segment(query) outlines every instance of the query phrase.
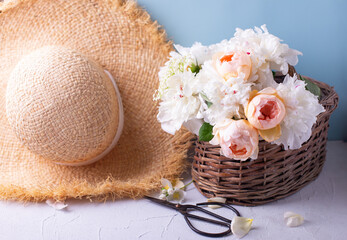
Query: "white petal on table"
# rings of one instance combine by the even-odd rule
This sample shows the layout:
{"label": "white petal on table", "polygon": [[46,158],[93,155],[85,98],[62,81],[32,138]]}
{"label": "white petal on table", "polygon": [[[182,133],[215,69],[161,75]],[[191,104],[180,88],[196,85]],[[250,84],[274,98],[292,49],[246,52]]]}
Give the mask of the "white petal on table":
{"label": "white petal on table", "polygon": [[285,222],[288,227],[296,227],[302,225],[304,221],[304,218],[299,214],[292,212],[285,212],[284,214],[284,218]]}
{"label": "white petal on table", "polygon": [[232,221],[231,226],[232,233],[239,239],[247,235],[250,230],[252,225],[253,219],[249,218],[235,216]]}
{"label": "white petal on table", "polygon": [[[220,197],[215,197],[207,199],[207,202],[213,202],[224,203],[226,202],[226,198]],[[220,208],[222,206],[216,205],[208,205],[209,208],[214,209]]]}

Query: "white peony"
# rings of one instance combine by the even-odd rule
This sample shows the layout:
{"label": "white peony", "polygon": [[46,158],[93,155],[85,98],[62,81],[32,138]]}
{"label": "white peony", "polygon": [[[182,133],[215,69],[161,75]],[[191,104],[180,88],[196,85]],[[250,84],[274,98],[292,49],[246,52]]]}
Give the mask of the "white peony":
{"label": "white peony", "polygon": [[162,96],[161,100],[159,107],[159,112],[157,116],[158,121],[160,122],[163,130],[171,134],[175,134],[176,131],[180,129],[183,123],[191,119],[198,118],[200,117],[198,115],[201,103],[199,98],[199,94],[196,87],[199,83],[197,79],[195,78],[195,74],[190,71],[184,71],[184,72],[175,74],[167,79],[165,84],[166,84],[165,94]]}
{"label": "white peony", "polygon": [[199,135],[199,131],[204,122],[203,119],[198,118],[198,120],[196,117],[195,119],[191,119],[187,121],[182,124],[187,130],[194,134],[198,136]]}
{"label": "white peony", "polygon": [[265,60],[265,62],[270,63],[270,68],[275,70],[282,71],[283,74],[287,74],[288,70],[288,64],[292,65],[296,65],[298,61],[298,55],[302,55],[302,53],[294,49],[290,49],[287,44],[283,44],[279,38],[269,33],[266,27],[266,25],[262,25],[261,28],[255,27],[253,31],[253,29],[248,29],[244,30],[237,28],[234,37],[231,41],[236,41],[240,42],[241,47],[245,49],[247,48],[259,57],[259,61],[261,62]]}
{"label": "white peony", "polygon": [[278,94],[284,101],[286,108],[286,114],[281,124],[282,136],[273,142],[277,144],[283,144],[285,149],[297,149],[301,147],[301,145],[309,139],[311,135],[312,127],[316,122],[317,116],[321,113],[325,111],[323,106],[319,102],[317,97],[305,89],[305,82],[297,79],[297,76],[291,77],[287,75],[284,80],[284,82],[278,85],[277,90]]}
{"label": "white peony", "polygon": [[182,55],[189,56],[193,56],[195,60],[194,64],[195,63],[196,63],[200,65],[204,63],[206,61],[210,59],[211,59],[213,51],[207,46],[202,45],[200,42],[195,42],[192,47],[188,48],[184,47],[180,45],[176,44],[174,46],[178,53],[179,53]]}
{"label": "white peony", "polygon": [[227,82],[220,76],[212,65],[212,61],[207,61],[202,67],[202,69],[199,74],[199,80],[201,85],[199,87],[199,92],[203,93],[212,104],[209,106],[205,104],[202,104],[201,114],[204,118],[204,120],[212,125],[216,125],[218,122],[222,122],[226,119],[235,118],[244,118],[244,111],[243,107],[248,101],[250,92],[251,92],[252,83],[244,82],[244,81],[241,75],[239,78],[230,78]]}
{"label": "white peony", "polygon": [[182,55],[176,52],[172,51],[171,53],[170,51],[170,58],[160,70],[159,73],[159,87],[154,96],[154,101],[161,99],[162,97],[165,93],[168,88],[167,81],[173,76],[181,73],[190,71],[189,66],[196,62],[194,56],[188,53],[184,55]]}

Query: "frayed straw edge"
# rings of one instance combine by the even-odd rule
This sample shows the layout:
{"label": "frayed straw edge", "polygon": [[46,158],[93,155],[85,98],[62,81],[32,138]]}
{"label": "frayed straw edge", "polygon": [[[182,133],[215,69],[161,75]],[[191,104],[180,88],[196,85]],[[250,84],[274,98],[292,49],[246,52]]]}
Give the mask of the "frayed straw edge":
{"label": "frayed straw edge", "polygon": [[[168,54],[169,52],[173,50],[173,43],[167,39],[167,35],[165,30],[159,25],[157,21],[152,21],[151,16],[133,0],[104,0],[104,2],[108,3],[111,9],[116,11],[120,11],[126,13],[131,20],[141,25],[145,26],[145,30],[149,33],[155,44],[160,45],[161,49],[164,54]],[[11,0],[13,1],[0,2],[0,14],[8,11],[16,7],[20,7],[20,5],[26,3],[30,4],[34,4],[38,0]]]}
{"label": "frayed straw edge", "polygon": [[188,132],[183,130],[174,137],[171,159],[162,167],[162,171],[157,174],[138,181],[127,181],[127,182],[116,180],[111,177],[109,177],[104,181],[96,185],[91,184],[87,182],[83,182],[63,183],[54,188],[39,188],[29,189],[11,184],[7,185],[0,185],[0,200],[14,200],[24,202],[41,202],[49,199],[53,199],[57,201],[64,201],[69,198],[82,199],[88,199],[91,201],[103,201],[110,200],[114,201],[121,198],[127,198],[138,199],[156,190],[159,190],[161,185],[160,180],[161,178],[174,179],[185,171],[188,165],[187,158],[187,152],[192,145],[194,136]]}
{"label": "frayed straw edge", "polygon": [[157,21],[152,21],[151,16],[133,0],[126,1],[122,0],[111,0],[114,6],[118,6],[120,10],[121,10],[127,14],[131,20],[141,25],[146,26],[145,30],[148,31],[153,40],[155,44],[161,45],[162,52],[168,55],[170,51],[173,51],[173,42],[168,40],[166,32],[162,27]]}

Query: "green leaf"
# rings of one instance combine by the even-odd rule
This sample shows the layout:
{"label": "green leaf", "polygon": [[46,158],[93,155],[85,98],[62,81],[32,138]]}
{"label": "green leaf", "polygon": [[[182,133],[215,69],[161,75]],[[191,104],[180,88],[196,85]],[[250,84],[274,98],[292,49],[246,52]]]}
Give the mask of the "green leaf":
{"label": "green leaf", "polygon": [[208,97],[202,92],[200,92],[201,97],[203,98],[209,109],[211,107],[213,103],[212,103]]}
{"label": "green leaf", "polygon": [[199,72],[201,68],[202,67],[197,64],[195,64],[193,63],[190,67],[191,72],[196,74],[199,73]]}
{"label": "green leaf", "polygon": [[202,141],[209,141],[213,139],[211,138],[215,137],[213,135],[213,126],[208,123],[204,122],[199,131],[199,140]]}
{"label": "green leaf", "polygon": [[300,74],[300,79],[304,81],[306,84],[305,88],[313,94],[317,96],[319,99],[321,95],[321,90],[315,83],[308,79],[303,77]]}

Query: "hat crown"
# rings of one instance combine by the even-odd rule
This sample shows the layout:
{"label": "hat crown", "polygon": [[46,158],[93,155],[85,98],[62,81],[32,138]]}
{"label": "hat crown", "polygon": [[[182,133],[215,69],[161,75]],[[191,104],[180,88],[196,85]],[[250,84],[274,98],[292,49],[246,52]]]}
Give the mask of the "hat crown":
{"label": "hat crown", "polygon": [[33,152],[47,159],[63,164],[78,163],[88,161],[96,157],[109,147],[115,137],[119,121],[119,107],[116,92],[112,83],[101,67],[80,53],[58,46],[48,46],[39,49],[24,57],[16,66],[12,72],[8,83],[6,95],[6,111],[8,120],[15,133],[21,142]]}

